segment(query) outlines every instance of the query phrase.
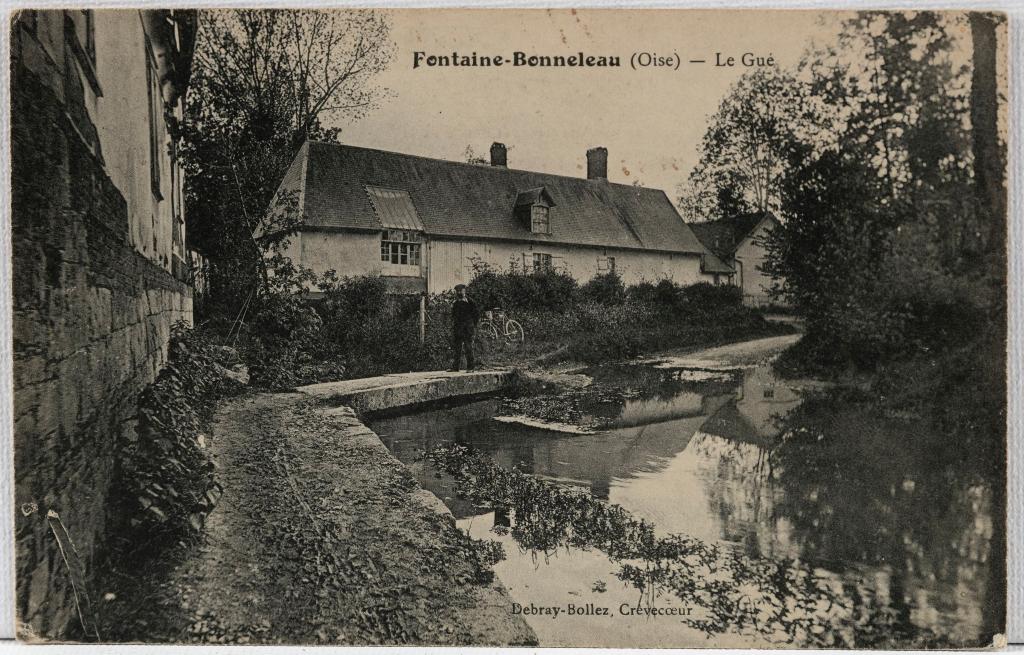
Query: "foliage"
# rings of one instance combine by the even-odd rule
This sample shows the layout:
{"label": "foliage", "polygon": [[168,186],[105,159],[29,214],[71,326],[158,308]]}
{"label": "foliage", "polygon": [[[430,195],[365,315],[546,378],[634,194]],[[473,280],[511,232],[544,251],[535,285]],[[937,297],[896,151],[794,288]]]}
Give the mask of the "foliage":
{"label": "foliage", "polygon": [[472,261],[474,275],[466,291],[484,308],[491,308],[495,307],[525,309],[568,309],[576,298],[579,285],[571,275],[563,271],[550,269],[538,270],[522,270],[513,262],[507,271],[500,271],[479,260]]}
{"label": "foliage", "polygon": [[[320,318],[308,301],[306,286],[315,278],[310,271],[294,267],[288,258],[278,255],[267,259],[269,272],[265,284],[265,291],[250,301],[239,316],[237,336],[248,363],[253,386],[279,390],[291,388],[303,378],[305,369],[317,368],[313,355],[322,327]],[[344,370],[329,363],[323,371],[338,374]]]}
{"label": "foliage", "polygon": [[[324,329],[321,335],[321,356],[343,360],[348,377],[360,377],[387,373],[446,368],[450,335],[446,321],[438,315],[436,327],[432,321],[426,342],[421,344],[418,337],[418,297],[391,296],[387,292],[386,282],[380,277],[371,276],[339,278],[329,271],[318,285],[325,296],[317,305],[317,311],[322,318]],[[450,300],[439,298],[430,304],[450,306]],[[441,311],[435,306],[432,313],[437,314]]]}
{"label": "foliage", "polygon": [[714,285],[706,282],[702,282],[682,288],[681,295],[690,305],[702,311],[706,311],[731,306],[740,306],[742,299],[742,292],[739,287],[732,285]]}
{"label": "foliage", "polygon": [[200,531],[206,516],[213,508],[220,496],[220,487],[214,479],[214,466],[204,449],[203,422],[208,419],[216,400],[230,389],[219,371],[218,358],[224,358],[224,352],[211,345],[180,322],[174,326],[168,362],[154,383],[148,386],[140,397],[137,430],[119,447],[118,460],[121,494],[126,503],[130,526],[151,542],[163,537],[180,538],[194,536]]}
{"label": "foliage", "polygon": [[467,145],[463,155],[463,160],[467,163],[482,165],[489,165],[489,160],[485,156],[477,154],[471,145]]}
{"label": "foliage", "polygon": [[303,222],[294,197],[274,195],[284,172],[305,139],[332,140],[339,134],[341,121],[363,115],[381,94],[372,80],[387,66],[392,50],[386,16],[370,10],[252,10],[218,9],[202,11],[179,155],[186,181],[185,200],[190,244],[205,253],[211,261],[211,294],[217,301],[208,309],[233,316],[240,312],[250,296],[266,291],[267,275],[263,263],[266,256],[282,249],[288,236]]}
{"label": "foliage", "polygon": [[778,185],[791,147],[795,143],[818,135],[814,127],[819,121],[814,103],[804,94],[802,86],[792,74],[778,70],[760,68],[742,76],[730,89],[711,118],[700,146],[700,160],[681,190],[680,207],[690,220],[722,218],[751,211],[777,211],[780,201]]}
{"label": "foliage", "polygon": [[716,545],[682,535],[657,536],[653,524],[634,517],[621,507],[594,499],[589,494],[543,481],[517,470],[502,468],[485,455],[460,444],[436,448],[423,456],[436,467],[455,478],[460,494],[478,505],[510,510],[514,518],[510,534],[522,548],[548,555],[562,548],[599,549],[618,565],[617,577],[635,587],[647,601],[668,592],[697,612],[680,620],[710,636],[729,631],[759,635],[770,640],[785,640],[808,645],[834,645],[833,634],[821,628],[828,625],[828,610],[840,601],[837,595],[818,580],[813,572],[789,560],[755,560],[732,550],[722,550]]}
{"label": "foliage", "polygon": [[[782,366],[793,365],[800,354],[806,366],[872,371],[893,357],[907,357],[948,346],[958,338],[971,338],[972,316],[988,316],[998,295],[1002,253],[983,254],[984,233],[972,195],[967,68],[955,63],[957,19],[937,12],[859,12],[842,24],[837,47],[810,50],[790,79],[795,85],[792,95],[811,110],[779,128],[789,136],[775,181],[782,226],[763,240],[769,256],[762,268],[780,284],[776,296],[786,298],[807,320],[807,335],[799,349],[783,358]],[[958,319],[943,331],[934,329],[937,312],[949,312]],[[714,122],[708,131],[711,139],[717,128]]]}
{"label": "foliage", "polygon": [[974,226],[974,244],[983,257],[989,258],[989,275],[998,279],[1006,278],[1006,242],[1008,234],[1007,192],[1006,179],[1007,143],[1005,130],[1000,129],[1000,113],[1006,111],[1007,99],[999,84],[999,67],[1000,31],[1004,49],[1006,45],[1006,16],[996,13],[974,11],[969,14],[973,54],[970,99],[970,116],[973,160],[973,187],[976,212]]}
{"label": "foliage", "polygon": [[626,289],[620,276],[614,270],[596,276],[581,286],[578,294],[582,300],[610,305],[620,304],[626,300]]}
{"label": "foliage", "polygon": [[640,355],[646,349],[642,331],[637,327],[650,324],[652,319],[650,306],[638,305],[615,305],[609,306],[587,303],[576,307],[579,317],[575,335],[571,337],[567,354],[571,358],[590,363],[602,361],[612,361],[630,358]]}
{"label": "foliage", "polygon": [[[422,343],[420,339],[419,297],[389,294],[386,281],[378,276],[339,277],[332,270],[319,277],[279,256],[269,259],[268,291],[255,299],[240,321],[212,323],[218,332],[232,334],[249,365],[253,386],[281,391],[316,382],[449,367],[452,356],[451,308],[454,291],[425,297],[426,321]],[[758,311],[742,307],[738,290],[701,284],[684,287],[667,280],[626,288],[615,273],[600,276],[581,288],[570,275],[557,271],[522,272],[515,267],[505,272],[480,264],[467,292],[480,309],[501,306],[524,327],[526,343],[490,339],[479,329],[473,350],[484,364],[519,364],[537,357],[568,357],[588,362],[629,358],[658,349],[719,343],[752,335],[775,333],[787,329],[767,325]],[[321,296],[312,301],[308,289],[315,284]]]}

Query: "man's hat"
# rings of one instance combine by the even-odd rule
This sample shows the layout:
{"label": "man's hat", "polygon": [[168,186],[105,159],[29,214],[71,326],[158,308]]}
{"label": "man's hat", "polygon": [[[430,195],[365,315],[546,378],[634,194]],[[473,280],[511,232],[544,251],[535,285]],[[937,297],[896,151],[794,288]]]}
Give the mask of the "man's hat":
{"label": "man's hat", "polygon": [[467,288],[465,284],[458,284],[453,288],[457,291],[459,291]]}

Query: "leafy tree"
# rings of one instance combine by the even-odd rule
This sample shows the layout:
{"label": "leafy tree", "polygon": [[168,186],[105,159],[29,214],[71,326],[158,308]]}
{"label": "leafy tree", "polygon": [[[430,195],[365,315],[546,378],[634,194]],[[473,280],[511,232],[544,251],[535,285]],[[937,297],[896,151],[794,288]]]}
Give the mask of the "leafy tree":
{"label": "leafy tree", "polygon": [[967,69],[954,59],[955,42],[950,34],[961,26],[951,15],[938,12],[859,12],[841,26],[837,46],[810,52],[803,62],[804,73],[811,77],[813,90],[830,110],[839,149],[855,148],[885,182],[880,203],[905,206],[901,210],[906,220],[894,245],[903,259],[937,271],[962,265],[968,236],[974,221],[969,200],[971,155],[969,147]]}
{"label": "leafy tree", "polygon": [[186,202],[190,243],[212,259],[211,287],[218,309],[235,313],[262,280],[266,284],[265,257],[285,242],[302,221],[294,198],[273,196],[281,178],[302,142],[308,139],[332,140],[338,137],[341,120],[357,118],[372,107],[381,94],[373,79],[387,64],[392,53],[387,18],[374,11],[262,10],[204,10],[201,14],[181,155],[186,179]]}
{"label": "leafy tree", "polygon": [[[971,89],[971,123],[973,132],[974,174],[974,189],[979,215],[978,233],[988,238],[981,248],[985,256],[978,259],[990,262],[989,277],[996,288],[998,301],[990,322],[998,336],[991,340],[1000,356],[1005,352],[1006,340],[1005,310],[1007,203],[1005,181],[1005,140],[1000,138],[999,104],[1005,101],[998,89],[999,69],[997,65],[998,31],[1004,27],[1004,17],[992,14],[973,12],[969,16],[973,46],[973,65]],[[999,548],[992,559],[989,578],[986,582],[986,605],[989,609],[983,626],[990,635],[1005,630],[1006,604],[1006,558]],[[988,458],[997,468],[993,490],[993,534],[1004,535],[1006,528],[1006,478],[1005,457],[999,449]],[[1006,387],[1005,366],[988,366],[989,396],[1005,399]],[[987,414],[995,419],[1005,419],[1005,406],[993,408]]]}
{"label": "leafy tree", "polygon": [[[975,314],[998,303],[998,296],[984,280],[993,276],[992,257],[979,257],[971,236],[978,231],[979,219],[972,177],[973,162],[967,68],[954,63],[957,44],[949,34],[963,22],[935,12],[861,12],[843,24],[837,47],[808,53],[797,76],[806,81],[805,92],[817,99],[820,124],[836,135],[826,147],[804,142],[791,150],[778,186],[784,225],[765,241],[770,254],[764,270],[784,280],[782,291],[808,316],[808,357],[872,368],[887,358],[936,348],[935,333],[926,317],[959,317],[956,307],[975,308]],[[969,338],[971,320],[950,327]],[[994,102],[995,90],[991,85],[977,94]]]}
{"label": "leafy tree", "polygon": [[681,198],[681,204],[687,212],[697,216],[723,217],[737,211],[762,211],[777,210],[779,203],[778,183],[783,173],[788,151],[794,142],[806,138],[815,119],[813,107],[804,101],[801,85],[793,76],[785,72],[771,69],[760,69],[742,76],[721,102],[717,112],[709,120],[709,125],[700,147],[700,160],[689,178],[689,197]]}

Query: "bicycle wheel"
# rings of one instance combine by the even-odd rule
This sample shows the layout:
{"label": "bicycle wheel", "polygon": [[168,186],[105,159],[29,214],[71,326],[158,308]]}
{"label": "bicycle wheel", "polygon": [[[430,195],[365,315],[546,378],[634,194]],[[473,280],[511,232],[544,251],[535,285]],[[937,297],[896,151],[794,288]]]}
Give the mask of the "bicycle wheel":
{"label": "bicycle wheel", "polygon": [[522,343],[525,339],[525,333],[522,326],[518,321],[509,319],[505,325],[505,338],[508,343]]}
{"label": "bicycle wheel", "polygon": [[478,325],[478,334],[482,337],[494,340],[498,340],[498,331],[495,325],[489,321],[484,320]]}

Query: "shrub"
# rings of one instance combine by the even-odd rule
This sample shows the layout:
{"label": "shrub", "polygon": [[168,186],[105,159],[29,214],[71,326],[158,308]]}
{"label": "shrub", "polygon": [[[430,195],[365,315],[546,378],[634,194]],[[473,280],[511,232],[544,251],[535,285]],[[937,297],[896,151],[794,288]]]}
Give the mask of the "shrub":
{"label": "shrub", "polygon": [[[526,272],[513,265],[503,272],[477,260],[467,293],[481,311],[498,306],[504,309],[525,328],[526,344],[479,338],[474,345],[480,361],[491,363],[516,363],[539,357],[571,357],[591,362],[629,358],[654,349],[700,345],[770,331],[751,311],[741,307],[738,290],[702,284],[684,288],[668,279],[625,287],[616,272],[599,275],[580,287],[570,275],[555,270]],[[451,357],[451,291],[428,297],[425,342],[419,340],[419,297],[389,295],[385,280],[377,276],[341,277],[330,271],[316,281],[324,297],[312,303],[304,289],[310,274],[278,265],[272,292],[265,294],[241,336],[254,386],[281,390],[328,379],[365,377],[390,373],[447,368]]]}
{"label": "shrub", "polygon": [[497,270],[477,260],[473,262],[474,274],[473,278],[467,286],[467,292],[483,309],[497,307],[508,309],[548,309],[566,311],[576,302],[579,289],[578,283],[571,275],[557,270],[550,270],[530,272],[520,272],[512,267],[507,271]]}
{"label": "shrub", "polygon": [[169,361],[154,382],[146,388],[140,398],[137,430],[121,443],[118,453],[119,480],[130,526],[146,536],[148,541],[167,536],[175,538],[195,536],[220,496],[220,486],[214,481],[214,467],[203,446],[202,425],[212,412],[217,399],[228,390],[217,361],[222,352],[201,338],[182,322],[173,327]]}
{"label": "shrub", "polygon": [[259,299],[257,308],[251,320],[243,329],[245,355],[249,365],[252,382],[255,386],[273,389],[284,389],[293,387],[300,378],[297,371],[310,363],[310,355],[322,333],[322,322],[316,311],[310,305],[303,294],[286,291],[275,291],[266,294]]}
{"label": "shrub", "polygon": [[388,312],[387,282],[378,276],[365,276],[338,278],[332,270],[324,275],[318,286],[325,296],[316,306],[324,325],[323,337],[335,343],[345,343],[353,337],[360,327],[373,319],[378,318]]}
{"label": "shrub", "polygon": [[570,346],[567,354],[572,358],[588,363],[595,363],[625,359],[635,357],[643,352],[645,333],[655,321],[655,316],[647,305],[627,305],[609,306],[593,303],[578,306],[578,322],[575,330],[571,337]]}
{"label": "shrub", "polygon": [[582,300],[610,305],[622,304],[626,297],[626,290],[621,278],[614,270],[604,274],[597,275],[581,287],[579,295]]}
{"label": "shrub", "polygon": [[681,290],[680,286],[668,279],[663,279],[654,285],[653,294],[653,302],[667,306],[675,306],[680,302],[681,296],[680,294]]}
{"label": "shrub", "polygon": [[641,281],[626,288],[626,298],[629,302],[640,303],[650,303],[655,302],[655,284],[648,281]]}
{"label": "shrub", "polygon": [[579,287],[575,279],[569,274],[554,270],[546,270],[532,273],[526,276],[532,284],[526,284],[531,295],[519,299],[519,306],[527,307],[552,309],[562,311],[570,309],[576,300]]}
{"label": "shrub", "polygon": [[681,291],[683,296],[690,305],[699,310],[740,305],[742,301],[742,291],[738,286],[728,285],[715,285],[705,282],[702,282],[685,287]]}

